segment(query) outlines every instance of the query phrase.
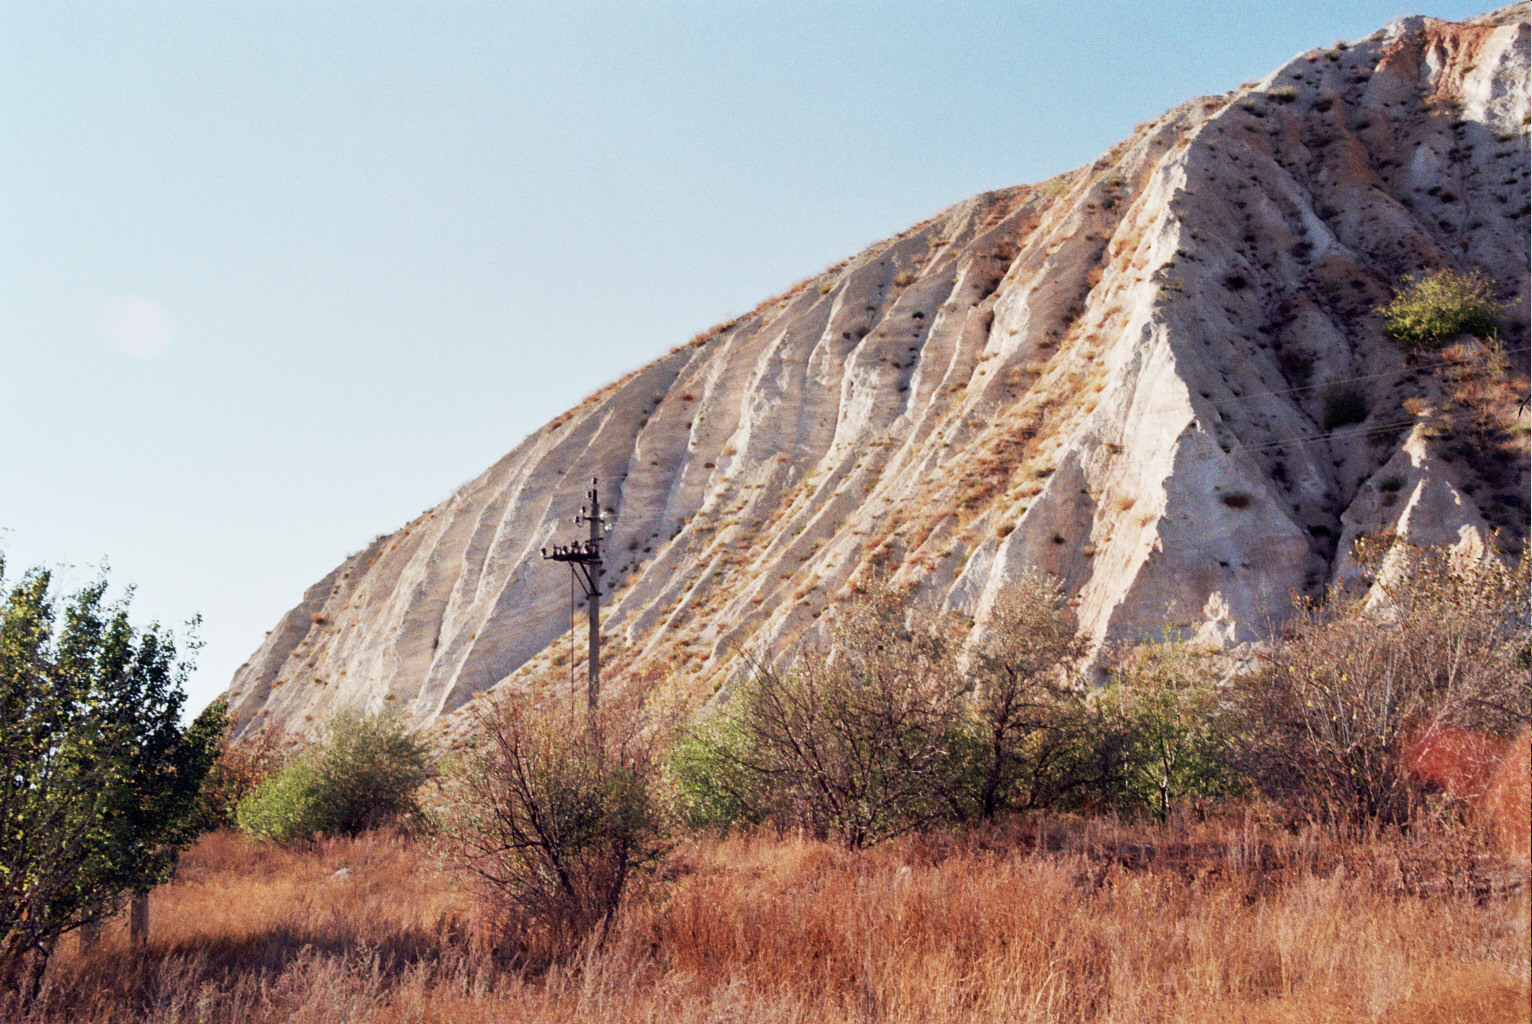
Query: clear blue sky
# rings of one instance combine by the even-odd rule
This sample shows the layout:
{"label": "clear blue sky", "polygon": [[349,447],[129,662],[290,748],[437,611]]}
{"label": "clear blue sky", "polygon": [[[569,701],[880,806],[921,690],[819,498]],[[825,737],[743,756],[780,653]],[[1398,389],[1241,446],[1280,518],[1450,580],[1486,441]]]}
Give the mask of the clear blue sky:
{"label": "clear blue sky", "polygon": [[1172,104],[1254,80],[1302,50],[1364,35],[1403,13],[1463,18],[1486,8],[1443,0],[1416,11],[1387,2],[755,3],[56,3],[0,1],[0,541],[12,580],[29,564],[61,565],[71,587],[108,559],[114,584],[136,583],[136,618],[177,624],[200,611],[205,644],[188,705],[194,711],[213,697],[303,590],[349,553],[443,499],[541,424],[613,378],[827,265],[979,191],[1044,179],[1084,163]]}

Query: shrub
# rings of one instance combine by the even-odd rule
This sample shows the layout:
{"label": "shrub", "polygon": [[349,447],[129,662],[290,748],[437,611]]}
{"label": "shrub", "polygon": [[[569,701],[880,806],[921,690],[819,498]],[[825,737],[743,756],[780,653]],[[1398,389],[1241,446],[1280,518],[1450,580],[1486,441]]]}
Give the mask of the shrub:
{"label": "shrub", "polygon": [[716,714],[691,726],[674,744],[665,767],[665,776],[674,794],[675,809],[681,824],[692,829],[726,832],[734,825],[753,825],[763,822],[769,803],[769,794],[760,775],[751,770],[746,738],[735,715]]}
{"label": "shrub", "polygon": [[341,713],[331,720],[321,744],[297,756],[237,804],[235,816],[239,828],[255,837],[282,842],[312,839],[320,835],[353,835],[387,824],[420,825],[423,819],[415,794],[432,773],[426,746],[393,715]]}
{"label": "shrub", "polygon": [[1528,649],[1528,563],[1525,555],[1514,571],[1493,560],[1455,566],[1445,553],[1400,548],[1390,566],[1363,549],[1360,560],[1380,570],[1381,606],[1334,595],[1327,606],[1305,604],[1261,671],[1240,681],[1232,693],[1240,716],[1245,768],[1268,795],[1293,801],[1318,819],[1407,825],[1420,806],[1421,788],[1404,770],[1405,744],[1428,729],[1450,726],[1497,736],[1513,736],[1532,716],[1532,679]]}
{"label": "shrub", "polygon": [[1492,283],[1478,272],[1463,274],[1447,268],[1422,277],[1405,276],[1403,287],[1390,302],[1378,309],[1385,319],[1384,333],[1387,337],[1408,347],[1434,349],[1465,333],[1483,338],[1492,335],[1498,325],[1501,308],[1491,297]]}
{"label": "shrub", "polygon": [[[265,727],[238,744],[232,742],[226,729],[219,737],[216,756],[201,786],[195,813],[200,828],[205,831],[236,827],[236,810],[239,803],[280,770],[295,753],[295,744],[271,729]],[[205,714],[217,708],[217,714],[227,714],[227,697],[219,696]]]}
{"label": "shrub", "polygon": [[951,617],[912,619],[903,595],[881,582],[852,604],[823,645],[805,649],[787,672],[758,665],[727,706],[689,734],[673,755],[670,770],[684,819],[694,826],[726,827],[733,822],[774,821],[781,827],[802,827],[855,849],[941,822],[992,818],[1004,810],[1038,808],[1093,799],[1117,762],[1104,754],[1099,717],[1067,682],[1065,667],[1080,651],[1058,584],[1049,577],[1029,574],[1009,592],[977,642],[964,650],[964,629]]}
{"label": "shrub", "polygon": [[1360,390],[1352,387],[1331,388],[1325,395],[1322,424],[1325,430],[1330,431],[1343,426],[1361,423],[1367,419],[1369,409],[1365,396]]}
{"label": "shrub", "polygon": [[334,825],[334,817],[326,813],[313,756],[299,756],[237,803],[235,810],[235,823],[239,829],[254,837],[279,842],[313,839],[316,835],[331,831]]}
{"label": "shrub", "polygon": [[682,774],[683,797],[699,807],[720,807],[714,793],[729,793],[755,816],[830,837],[855,850],[949,816],[958,777],[957,740],[965,682],[953,667],[961,638],[943,622],[909,624],[904,597],[881,582],[848,609],[825,644],[805,648],[788,671],[755,662],[752,675],[712,724],[712,734],[692,733],[715,770],[688,783]]}
{"label": "shrub", "polygon": [[450,781],[455,800],[442,822],[452,858],[523,951],[555,958],[568,954],[594,928],[605,930],[636,873],[655,866],[665,851],[665,821],[649,790],[653,766],[633,714],[607,708],[594,728],[581,731],[520,699],[509,699],[479,711],[483,744],[465,759]]}
{"label": "shrub", "polygon": [[1093,776],[1080,769],[1091,760],[1086,752],[1092,748],[1087,710],[1081,696],[1066,685],[1064,666],[1083,651],[1065,615],[1065,598],[1056,579],[1031,572],[1020,579],[998,603],[990,623],[968,658],[974,684],[964,723],[966,773],[965,814],[987,819],[1004,809],[1034,809],[1052,804]]}

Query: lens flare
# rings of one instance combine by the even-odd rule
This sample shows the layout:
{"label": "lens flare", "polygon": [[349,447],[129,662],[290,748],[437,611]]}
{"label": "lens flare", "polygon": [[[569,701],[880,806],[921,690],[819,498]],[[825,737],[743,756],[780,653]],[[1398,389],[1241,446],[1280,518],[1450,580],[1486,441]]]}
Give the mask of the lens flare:
{"label": "lens flare", "polygon": [[151,359],[163,355],[174,335],[174,327],[164,308],[157,303],[134,297],[119,297],[110,302],[100,318],[100,331],[107,344],[116,351],[135,359]]}

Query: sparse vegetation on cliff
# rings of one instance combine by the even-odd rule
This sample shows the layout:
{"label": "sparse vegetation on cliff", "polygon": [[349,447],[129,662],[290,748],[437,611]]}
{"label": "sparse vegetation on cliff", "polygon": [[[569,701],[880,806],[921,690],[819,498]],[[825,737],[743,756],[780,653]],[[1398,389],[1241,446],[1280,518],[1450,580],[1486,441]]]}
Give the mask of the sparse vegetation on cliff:
{"label": "sparse vegetation on cliff", "polygon": [[1379,309],[1385,320],[1384,332],[1387,337],[1408,347],[1434,349],[1463,334],[1484,338],[1492,337],[1499,323],[1501,306],[1492,299],[1492,283],[1481,274],[1442,269],[1420,277],[1406,277],[1403,286],[1391,301]]}

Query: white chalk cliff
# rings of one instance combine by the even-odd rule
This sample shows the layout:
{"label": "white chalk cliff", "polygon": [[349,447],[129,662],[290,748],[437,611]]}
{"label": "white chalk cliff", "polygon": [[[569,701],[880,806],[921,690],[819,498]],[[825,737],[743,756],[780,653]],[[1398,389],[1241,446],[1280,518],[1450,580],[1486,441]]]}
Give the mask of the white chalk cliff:
{"label": "white chalk cliff", "polygon": [[[1287,614],[1293,597],[1349,578],[1351,542],[1362,534],[1517,551],[1526,543],[1529,481],[1526,410],[1529,257],[1528,22],[1524,4],[1460,25],[1410,17],[1351,45],[1306,52],[1259,82],[1170,110],[1091,165],[1049,181],[975,197],[666,354],[549,423],[437,507],[357,553],[312,587],[234,677],[229,694],[238,726],[310,731],[334,709],[398,707],[421,723],[447,725],[475,696],[498,687],[567,687],[570,616],[567,568],[540,558],[539,548],[576,537],[570,522],[593,476],[616,523],[607,545],[606,686],[665,685],[701,699],[735,670],[739,648],[781,652],[879,564],[931,602],[982,621],[996,596],[1029,566],[1060,576],[1082,632],[1096,643],[1176,629],[1230,643],[1257,637]],[[1466,340],[1443,353],[1409,353],[1383,337],[1376,307],[1390,298],[1402,275],[1445,266],[1488,276],[1507,308],[1496,350]]]}

